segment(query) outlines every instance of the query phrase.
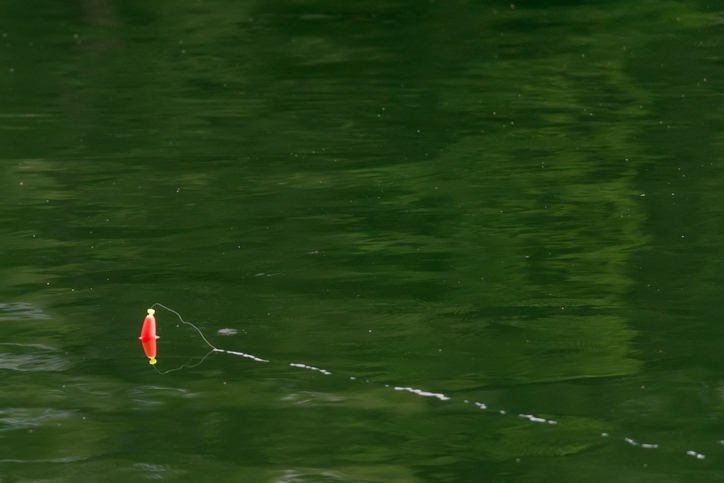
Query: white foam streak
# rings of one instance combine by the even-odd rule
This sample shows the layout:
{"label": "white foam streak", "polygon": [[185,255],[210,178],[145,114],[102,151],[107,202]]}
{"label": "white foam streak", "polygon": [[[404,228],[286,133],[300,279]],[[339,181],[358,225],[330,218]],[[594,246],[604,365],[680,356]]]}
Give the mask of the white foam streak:
{"label": "white foam streak", "polygon": [[633,446],[640,446],[641,448],[648,449],[655,449],[660,448],[658,444],[639,443],[630,438],[624,438],[624,441]]}
{"label": "white foam streak", "polygon": [[[545,423],[548,421],[547,420],[543,418],[539,418],[532,415],[520,414],[519,413],[519,417],[528,419],[533,422]],[[551,423],[554,424],[556,423]]]}
{"label": "white foam streak", "polygon": [[326,370],[319,368],[302,364],[292,363],[290,363],[290,366],[295,367],[302,368],[310,370],[317,371],[325,375],[331,375],[332,373]]}
{"label": "white foam streak", "polygon": [[434,397],[439,399],[443,401],[449,400],[451,398],[440,393],[435,393],[419,390],[421,389],[414,389],[410,387],[395,387],[394,390],[399,391],[407,391],[421,396],[430,397]]}
{"label": "white foam streak", "polygon": [[241,352],[223,350],[221,351],[229,354],[236,355],[252,359],[253,360],[259,362],[270,362],[267,360],[265,360],[252,355]]}

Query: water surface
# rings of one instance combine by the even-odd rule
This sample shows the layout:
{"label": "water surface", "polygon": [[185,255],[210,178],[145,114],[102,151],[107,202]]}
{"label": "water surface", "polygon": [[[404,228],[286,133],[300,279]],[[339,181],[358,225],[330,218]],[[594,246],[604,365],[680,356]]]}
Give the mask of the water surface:
{"label": "water surface", "polygon": [[[722,208],[722,13],[704,2],[581,3],[411,2],[384,0],[349,5],[325,1],[147,3],[99,0],[61,2],[6,2],[0,9],[0,160],[0,310],[2,394],[0,398],[0,480],[5,481],[375,482],[482,481],[508,482],[717,481],[724,477],[724,386],[721,366]],[[198,327],[211,345],[234,353],[213,353],[200,335],[170,312],[158,310],[159,363],[150,367],[137,339],[147,307],[161,302]]]}

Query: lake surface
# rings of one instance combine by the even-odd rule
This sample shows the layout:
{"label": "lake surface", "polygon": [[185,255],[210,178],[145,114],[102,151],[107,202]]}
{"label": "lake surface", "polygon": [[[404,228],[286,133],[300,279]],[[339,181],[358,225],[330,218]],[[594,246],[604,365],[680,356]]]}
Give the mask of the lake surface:
{"label": "lake surface", "polygon": [[[130,482],[156,479],[175,482],[704,482],[724,480],[724,301],[724,16],[720,7],[704,1],[611,2],[331,1],[232,1],[8,0],[0,9],[0,482]],[[146,310],[154,305],[158,313],[158,364],[150,366],[138,340]]]}

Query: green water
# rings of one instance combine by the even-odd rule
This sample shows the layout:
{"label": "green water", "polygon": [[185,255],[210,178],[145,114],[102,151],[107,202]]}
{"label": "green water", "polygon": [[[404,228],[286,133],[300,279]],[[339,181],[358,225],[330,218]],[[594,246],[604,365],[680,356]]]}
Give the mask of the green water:
{"label": "green water", "polygon": [[[139,2],[134,0],[6,1],[0,7],[0,482],[128,482],[155,479],[183,482],[703,482],[724,480],[724,335],[721,327],[724,245],[723,7],[702,1],[614,2],[330,1],[213,1]],[[217,352],[172,313],[158,307],[158,365],[150,367],[138,340],[145,311],[156,302],[174,309],[216,347],[269,361]]]}

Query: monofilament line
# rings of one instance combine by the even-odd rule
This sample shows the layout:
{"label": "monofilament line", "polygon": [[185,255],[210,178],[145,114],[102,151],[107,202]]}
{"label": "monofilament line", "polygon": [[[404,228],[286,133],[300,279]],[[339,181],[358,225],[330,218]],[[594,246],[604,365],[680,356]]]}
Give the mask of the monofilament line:
{"label": "monofilament line", "polygon": [[179,313],[159,303],[154,303],[150,308],[158,307],[162,308],[176,315],[181,322],[194,328],[199,334],[204,341],[211,349],[198,363],[191,365],[187,363],[180,366],[180,367],[161,372],[154,364],[154,367],[159,374],[168,374],[166,373],[177,371],[184,368],[192,368],[197,366],[204,362],[204,361],[211,353],[218,352],[245,357],[258,362],[269,362],[268,360],[262,359],[252,355],[241,352],[224,350],[216,347],[208,341],[200,329],[192,323],[185,321]]}
{"label": "monofilament line", "polygon": [[220,352],[226,352],[220,349],[219,349],[214,346],[207,340],[203,334],[200,329],[193,324],[184,320],[179,313],[159,303],[154,303],[151,308],[158,306],[177,315],[180,321],[184,324],[189,325],[195,329],[206,343],[215,351]]}
{"label": "monofilament line", "polygon": [[162,372],[158,369],[156,365],[153,365],[154,369],[160,374],[163,375],[186,368],[190,369],[201,365],[208,356],[217,350],[211,349],[198,363],[192,364],[186,363],[176,368],[170,369]]}
{"label": "monofilament line", "polygon": [[[246,353],[221,349],[217,348],[207,340],[199,328],[190,322],[186,322],[178,312],[159,303],[153,303],[152,308],[157,306],[175,314],[181,322],[194,328],[205,342],[211,349],[199,362],[192,364],[186,363],[177,368],[170,369],[162,372],[153,364],[154,369],[161,375],[187,368],[193,368],[199,366],[214,352],[219,352],[239,356],[266,363],[270,361]],[[396,391],[407,392],[424,397],[436,398],[446,402],[453,398],[445,394],[427,391],[407,386],[392,386],[386,383],[384,387],[393,389]],[[516,417],[516,413],[509,413],[505,410],[500,409],[496,411],[490,410],[484,402],[464,400],[464,404],[472,403],[481,410],[491,414],[498,414],[504,417]],[[520,412],[517,417],[526,419],[534,423],[541,423],[549,425],[558,425],[559,421]],[[321,368],[300,363],[290,363],[288,366],[318,372],[325,375],[332,375],[332,372]],[[646,449],[656,450],[660,448],[659,444],[651,443],[640,443],[628,437],[622,439],[630,445]],[[693,450],[687,450],[686,454],[700,460],[704,460],[706,456]],[[609,437],[609,433],[600,433],[600,437],[605,438]],[[355,376],[351,376],[349,380],[355,380]],[[724,444],[724,440],[719,440],[719,444]]]}

